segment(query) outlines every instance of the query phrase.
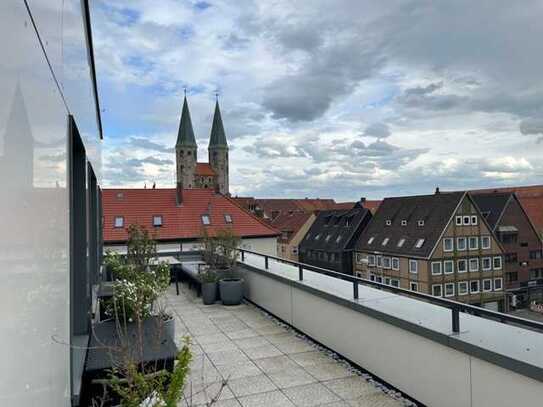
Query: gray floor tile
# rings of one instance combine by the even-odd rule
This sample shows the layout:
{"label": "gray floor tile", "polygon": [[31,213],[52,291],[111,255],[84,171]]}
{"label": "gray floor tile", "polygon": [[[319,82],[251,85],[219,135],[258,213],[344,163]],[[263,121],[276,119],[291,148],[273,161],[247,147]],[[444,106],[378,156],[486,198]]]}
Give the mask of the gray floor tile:
{"label": "gray floor tile", "polygon": [[267,376],[263,374],[262,375],[247,377],[239,378],[228,381],[228,386],[232,391],[238,398],[243,396],[267,392],[274,390],[277,390],[277,388]]}
{"label": "gray floor tile", "polygon": [[312,383],[318,381],[301,367],[292,368],[276,371],[272,373],[268,373],[268,375],[278,388],[282,389],[292,387],[299,386]]}
{"label": "gray floor tile", "polygon": [[254,361],[259,368],[266,373],[270,373],[282,370],[289,368],[295,368],[300,367],[295,362],[285,355],[278,356],[259,359]]}
{"label": "gray floor tile", "polygon": [[348,405],[352,407],[399,407],[405,405],[400,401],[395,399],[381,391],[377,390],[376,392],[369,394],[364,395],[357,398],[353,400],[348,400]]}
{"label": "gray floor tile", "polygon": [[262,374],[262,371],[251,361],[244,361],[235,363],[223,365],[218,365],[217,368],[222,377],[226,379],[234,379],[242,377],[255,376]]}
{"label": "gray floor tile", "polygon": [[231,390],[221,382],[213,382],[215,383],[198,385],[187,383],[184,389],[184,393],[183,400],[181,404],[183,406],[191,407],[195,405],[208,403],[213,399],[217,398],[218,400],[233,399],[234,396]]}
{"label": "gray floor tile", "polygon": [[202,349],[207,353],[211,353],[221,351],[225,351],[238,349],[238,348],[235,343],[234,344],[231,340],[227,339],[226,341],[222,342],[216,342],[204,344],[201,344]]}
{"label": "gray floor tile", "polygon": [[361,377],[359,375],[346,378],[338,379],[323,382],[321,383],[344,400],[350,400],[373,394],[377,392],[381,393],[381,391]]}
{"label": "gray floor tile", "polygon": [[282,392],[278,391],[273,391],[271,392],[263,393],[242,397],[239,400],[243,407],[264,407],[262,406],[271,407],[293,407],[294,405]]}
{"label": "gray floor tile", "polygon": [[247,349],[243,350],[251,360],[259,359],[271,357],[276,356],[280,356],[282,353],[275,346],[271,345],[265,345]]}
{"label": "gray floor tile", "polygon": [[232,364],[237,362],[248,361],[248,357],[239,349],[234,350],[222,351],[210,353],[207,354],[210,359],[216,366],[221,365],[228,364]]}
{"label": "gray floor tile", "polygon": [[327,363],[332,361],[333,359],[329,357],[326,353],[318,351],[313,351],[298,353],[289,355],[290,358],[300,365],[304,367],[322,363]]}
{"label": "gray floor tile", "polygon": [[354,373],[350,371],[347,367],[341,363],[335,362],[329,362],[316,364],[304,367],[305,370],[316,378],[320,381],[323,381],[348,377],[350,376],[354,376]]}
{"label": "gray floor tile", "polygon": [[296,406],[305,407],[319,406],[320,405],[333,402],[342,401],[339,397],[320,383],[314,383],[307,385],[294,387],[283,390],[289,399],[293,401]]}
{"label": "gray floor tile", "polygon": [[314,350],[314,346],[313,346],[306,341],[301,339],[296,339],[283,343],[276,344],[275,346],[284,353],[286,354],[299,353]]}
{"label": "gray floor tile", "polygon": [[217,334],[202,335],[196,336],[195,339],[199,344],[203,344],[221,342],[227,341],[230,339],[223,333],[215,333]]}
{"label": "gray floor tile", "polygon": [[247,349],[261,346],[268,345],[271,343],[267,341],[267,339],[261,336],[255,336],[257,337],[253,337],[233,340],[236,345],[241,349]]}
{"label": "gray floor tile", "polygon": [[237,339],[241,339],[259,336],[259,334],[254,330],[250,328],[231,332],[226,332],[225,335],[231,339],[233,340]]}

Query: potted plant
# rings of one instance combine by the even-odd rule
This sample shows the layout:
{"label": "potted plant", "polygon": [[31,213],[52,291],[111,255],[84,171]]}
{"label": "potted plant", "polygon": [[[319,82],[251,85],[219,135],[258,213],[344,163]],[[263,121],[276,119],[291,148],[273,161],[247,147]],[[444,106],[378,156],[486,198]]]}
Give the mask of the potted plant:
{"label": "potted plant", "polygon": [[204,272],[200,273],[199,276],[201,283],[201,289],[203,304],[206,305],[210,305],[215,303],[217,299],[218,293],[218,276],[216,272],[210,269],[209,269]]}
{"label": "potted plant", "polygon": [[218,251],[217,269],[221,277],[219,281],[219,289],[222,302],[225,305],[239,305],[243,298],[243,280],[239,275],[236,269],[238,252],[237,249],[241,241],[239,237],[235,235],[231,229],[222,230],[217,233]]}

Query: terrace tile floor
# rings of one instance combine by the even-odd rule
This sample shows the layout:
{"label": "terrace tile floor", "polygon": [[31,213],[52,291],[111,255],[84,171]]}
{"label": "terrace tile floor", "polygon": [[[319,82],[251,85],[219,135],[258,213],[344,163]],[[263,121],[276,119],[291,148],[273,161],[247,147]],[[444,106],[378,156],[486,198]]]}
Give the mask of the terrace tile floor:
{"label": "terrace tile floor", "polygon": [[166,297],[166,305],[176,316],[176,342],[181,346],[185,337],[190,338],[193,355],[190,376],[186,385],[184,398],[178,405],[183,407],[194,406],[239,407],[265,406],[342,407],[358,406],[387,407],[413,405],[410,401],[401,398],[366,379],[362,374],[343,360],[334,358],[332,354],[299,334],[253,305],[244,303],[238,306],[224,306],[220,304],[205,306],[188,287],[180,285],[180,296],[175,295],[175,289],[171,286]]}

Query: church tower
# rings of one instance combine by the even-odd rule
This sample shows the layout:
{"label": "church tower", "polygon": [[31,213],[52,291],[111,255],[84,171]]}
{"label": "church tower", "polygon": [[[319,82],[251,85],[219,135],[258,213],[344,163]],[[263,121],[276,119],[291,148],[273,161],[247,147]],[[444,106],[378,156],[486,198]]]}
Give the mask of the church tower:
{"label": "church tower", "polygon": [[216,174],[217,191],[224,195],[229,195],[229,166],[228,147],[219,106],[217,99],[216,104],[208,149],[209,159],[209,163]]}
{"label": "church tower", "polygon": [[189,110],[186,96],[185,94],[180,122],[177,141],[176,144],[176,164],[177,184],[183,189],[190,189],[194,187],[195,178],[194,177],[197,160],[197,145],[195,139]]}

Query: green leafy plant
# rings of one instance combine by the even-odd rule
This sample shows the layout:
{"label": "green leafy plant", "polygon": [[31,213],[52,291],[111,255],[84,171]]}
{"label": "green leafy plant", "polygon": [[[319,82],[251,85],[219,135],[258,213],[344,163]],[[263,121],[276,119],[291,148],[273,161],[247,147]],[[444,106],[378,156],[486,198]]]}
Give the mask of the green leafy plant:
{"label": "green leafy plant", "polygon": [[202,283],[214,283],[218,281],[219,277],[216,272],[210,269],[207,270],[197,275]]}
{"label": "green leafy plant", "polygon": [[210,236],[205,228],[202,233],[203,256],[203,260],[209,265],[211,270],[225,271],[232,270],[237,263],[238,251],[237,249],[241,243],[241,239],[234,233],[232,229],[224,229],[217,231],[216,236]]}

